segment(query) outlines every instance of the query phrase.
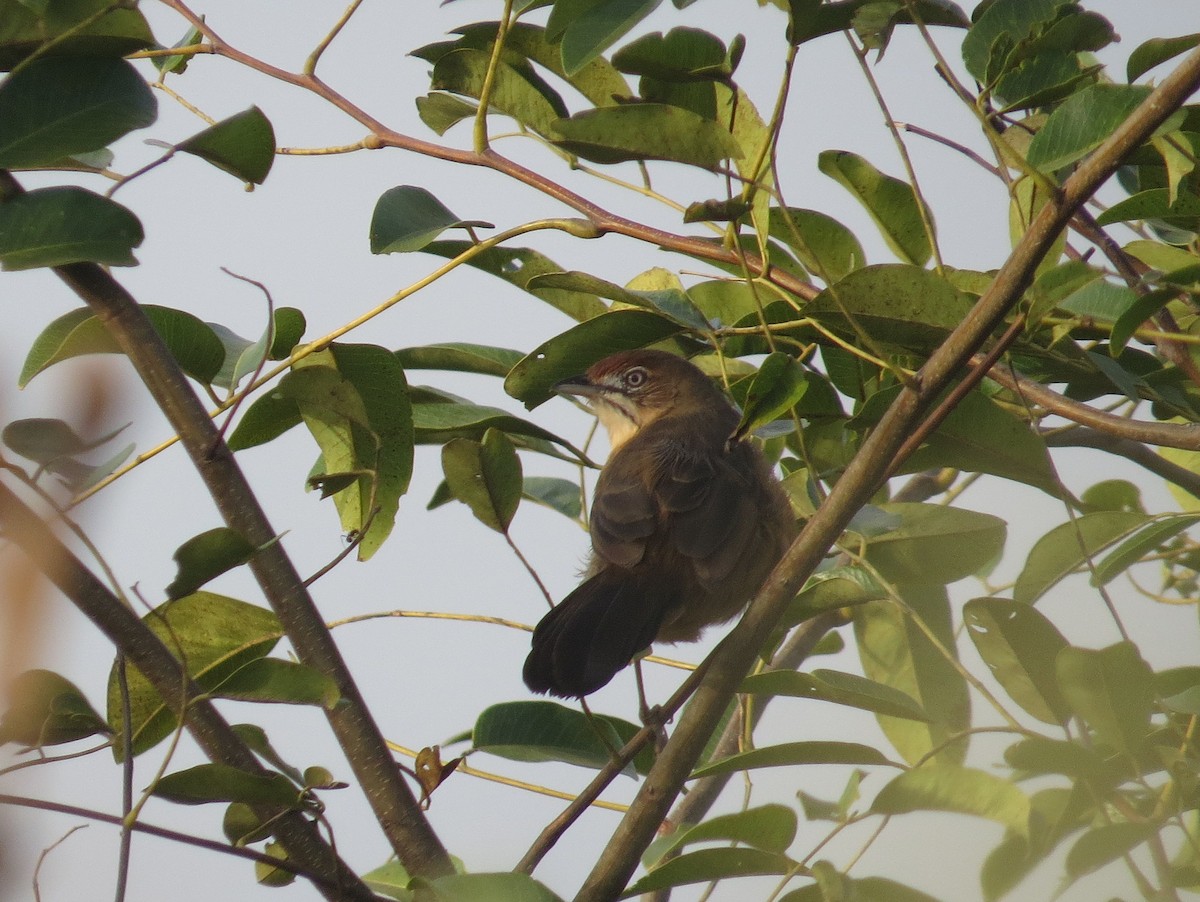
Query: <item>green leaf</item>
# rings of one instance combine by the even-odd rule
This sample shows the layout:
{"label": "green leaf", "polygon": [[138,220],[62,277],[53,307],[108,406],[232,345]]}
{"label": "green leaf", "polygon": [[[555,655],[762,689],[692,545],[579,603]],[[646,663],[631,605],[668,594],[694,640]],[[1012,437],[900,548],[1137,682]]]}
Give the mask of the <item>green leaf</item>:
{"label": "green leaf", "polygon": [[490,427],[484,434],[482,443],[463,438],[454,438],[442,448],[442,464],[447,483],[453,495],[468,506],[479,520],[492,529],[506,534],[519,504],[523,486],[521,464],[512,444],[502,431]]}
{"label": "green leaf", "polygon": [[668,836],[665,844],[651,846],[643,858],[643,865],[652,870],[669,851],[700,842],[726,841],[741,844],[764,851],[783,854],[795,839],[798,818],[791,808],[777,804],[768,804],[733,813],[714,817],[693,826],[685,825]]}
{"label": "green leaf", "polygon": [[1111,282],[1101,278],[1091,281],[1071,293],[1058,304],[1059,308],[1067,312],[1108,322],[1114,322],[1129,309],[1138,297],[1128,286]]}
{"label": "green leaf", "polygon": [[175,146],[176,150],[196,156],[248,183],[262,184],[270,171],[276,151],[275,136],[271,123],[256,105],[251,108],[220,121]]}
{"label": "green leaf", "polygon": [[1177,290],[1170,288],[1164,288],[1151,291],[1140,297],[1123,313],[1119,316],[1112,329],[1109,341],[1109,353],[1111,357],[1118,357],[1125,349],[1129,341],[1140,327],[1177,296]]}
{"label": "green leaf", "polygon": [[939,902],[936,898],[911,887],[883,877],[866,877],[852,880],[851,885],[854,899],[858,902]]}
{"label": "green leaf", "polygon": [[418,877],[413,886],[420,890],[420,898],[436,902],[562,902],[559,898],[542,884],[526,874],[507,872],[491,873],[473,873],[451,874],[428,881]]}
{"label": "green leaf", "polygon": [[[489,428],[499,429],[522,446],[575,462],[587,461],[586,455],[569,443],[532,422],[516,417],[501,409],[462,402],[420,403],[413,406],[413,420],[417,442],[425,444],[444,444],[453,438],[462,436],[479,441]],[[570,453],[570,457],[557,453],[549,443],[557,444]]]}
{"label": "green leaf", "polygon": [[1123,511],[1104,511],[1080,516],[1053,529],[1035,543],[1015,584],[1013,596],[1018,603],[1031,604],[1064,578],[1084,565],[1101,551],[1135,532],[1150,519],[1142,513]]}
{"label": "green leaf", "polygon": [[[277,888],[287,886],[294,882],[296,877],[295,873],[261,861],[255,861],[254,870],[256,880],[260,885]],[[283,861],[289,858],[286,850],[280,842],[270,841],[264,846],[264,852],[271,857]]]}
{"label": "green leaf", "polygon": [[37,59],[0,82],[0,168],[26,168],[52,164],[63,158],[101,149],[129,132],[152,125],[156,118],[156,101],[144,80],[129,61],[100,57],[55,57]]}
{"label": "green leaf", "polygon": [[865,765],[902,767],[872,747],[856,743],[831,741],[801,741],[763,747],[731,755],[698,768],[691,775],[692,779],[762,768],[820,764]]}
{"label": "green leaf", "polygon": [[1076,781],[1083,781],[1089,784],[1088,791],[1102,793],[1120,780],[1115,775],[1117,770],[1096,750],[1077,741],[1055,740],[1039,736],[1035,736],[1020,740],[1007,748],[1004,755],[1006,763],[1023,775],[1062,774]]}
{"label": "green leaf", "polygon": [[762,363],[751,381],[744,403],[742,417],[734,434],[738,437],[746,435],[788,413],[801,399],[808,387],[805,370],[794,358],[784,352],[776,352],[769,355]]}
{"label": "green leaf", "polygon": [[[821,153],[818,159],[818,168],[847,189],[864,207],[879,228],[882,236],[889,247],[904,262],[923,267],[931,257],[932,249],[921,215],[920,201],[911,185],[882,173],[861,156],[847,151],[829,150]],[[927,211],[927,215],[932,223],[932,214]]]}
{"label": "green leaf", "polygon": [[[18,379],[18,385],[23,388],[35,376],[55,363],[78,356],[97,353],[122,353],[101,319],[93,315],[89,307],[74,309],[52,321],[33,342]],[[191,314],[180,310],[152,305],[139,305],[142,311],[162,338],[184,372],[203,384],[210,384],[220,371],[225,354],[224,347],[212,328]]]}
{"label": "green leaf", "polygon": [[[496,67],[489,100],[491,108],[515,119],[524,126],[546,137],[554,137],[554,123],[568,112],[556,93],[504,62],[499,62]],[[479,99],[491,58],[490,52],[472,49],[459,49],[442,56],[434,65],[430,86],[436,90],[445,90]]]}
{"label": "green leaf", "polygon": [[409,873],[398,860],[392,859],[384,864],[362,875],[363,881],[376,893],[399,902],[411,902],[413,897],[408,888],[411,878]]}
{"label": "green leaf", "polygon": [[1149,554],[1160,548],[1180,533],[1200,521],[1200,514],[1181,514],[1157,519],[1126,539],[1097,565],[1091,577],[1092,585],[1105,585]]}
{"label": "green leaf", "polygon": [[554,5],[547,27],[547,34],[551,41],[559,39],[563,70],[569,76],[580,71],[658,7],[660,0],[559,0]]}
{"label": "green leaf", "polygon": [[[790,9],[789,38],[790,42],[797,45],[819,37],[848,29],[864,8],[876,6],[876,0],[842,0],[838,2],[822,3],[818,0],[792,0],[787,4]],[[927,25],[947,25],[964,28],[970,27],[970,20],[957,5],[947,0],[917,0],[912,4],[923,23]],[[900,8],[900,3],[881,4],[898,10],[891,17],[891,24],[906,24],[912,21],[910,15]]]}
{"label": "green leaf", "polygon": [[15,421],[5,426],[1,438],[6,446],[19,455],[43,465],[49,464],[61,458],[80,454],[92,450],[112,439],[122,430],[118,429],[93,441],[86,441],[76,433],[70,425],[59,419],[47,418],[30,418]]}
{"label": "green leaf", "polygon": [[282,360],[287,358],[302,338],[306,329],[306,320],[302,311],[291,307],[276,308],[273,315],[274,337],[268,352],[268,358],[272,360]]}
{"label": "green leaf", "polygon": [[817,211],[791,207],[784,209],[771,207],[769,221],[769,234],[792,249],[800,261],[808,270],[828,284],[839,281],[851,272],[866,265],[865,254],[856,236],[837,220]]}
{"label": "green leaf", "polygon": [[521,352],[512,349],[460,342],[450,342],[400,349],[395,352],[404,370],[429,369],[474,373],[504,377],[523,356]]}
{"label": "green leaf", "polygon": [[1097,147],[1149,96],[1151,88],[1110,84],[1095,84],[1087,87],[1071,96],[1054,111],[1030,143],[1027,158],[1030,164],[1044,171],[1053,171],[1078,160]]}
{"label": "green leaf", "polygon": [[824,290],[805,307],[805,313],[854,341],[859,341],[858,328],[877,341],[927,352],[940,345],[948,333],[970,314],[973,302],[948,281],[929,271],[905,264],[872,265],[854,270],[837,283]]}
{"label": "green leaf", "polygon": [[[889,503],[878,506],[882,511],[900,518],[899,526],[881,534],[869,537],[866,558],[887,580],[895,582],[948,584],[975,574],[1000,556],[1006,537],[1006,524],[997,517],[961,508],[933,504]],[[946,555],[948,544],[953,544],[954,555]]]}
{"label": "green leaf", "polygon": [[449,129],[459,122],[473,118],[477,112],[477,105],[446,93],[432,92],[428,94],[417,97],[415,101],[419,117],[432,130],[440,136],[444,135]]}
{"label": "green leaf", "polygon": [[336,684],[330,677],[310,667],[291,661],[274,658],[260,658],[250,661],[213,687],[212,693],[220,697],[252,702],[309,705],[331,709],[340,700],[340,693]]}
{"label": "green leaf", "polygon": [[[512,760],[530,762],[557,761],[595,769],[605,766],[611,758],[610,748],[620,748],[623,743],[622,732],[628,738],[639,730],[635,725],[611,717],[597,716],[591,721],[580,711],[550,701],[521,701],[494,705],[481,712],[472,730],[472,747]],[[597,737],[597,728],[606,734],[607,746]]]}
{"label": "green leaf", "polygon": [[689,27],[675,27],[666,34],[655,32],[644,35],[625,45],[613,55],[612,63],[618,70],[630,74],[668,81],[723,80],[732,76],[732,69],[725,45],[717,36],[703,30]]}
{"label": "green leaf", "polygon": [[916,472],[937,467],[951,467],[971,472],[991,474],[1033,486],[1056,498],[1060,497],[1060,489],[1043,439],[1030,426],[1030,422],[977,391],[969,394],[958,403],[930,438],[904,464],[901,472]]}
{"label": "green leaf", "polygon": [[1120,752],[1134,756],[1144,745],[1150,730],[1150,719],[1154,711],[1155,694],[1152,672],[1132,643],[1121,642],[1100,650],[1093,650],[1069,647],[1062,650],[1055,660],[1057,676],[1062,693],[1074,712],[1094,730],[1100,740]]}
{"label": "green leaf", "polygon": [[667,888],[744,876],[786,874],[796,868],[797,864],[785,855],[744,847],[703,849],[672,858],[633,883],[619,898],[626,898]]}
{"label": "green leaf", "polygon": [[376,203],[370,228],[370,250],[375,254],[407,252],[421,250],[448,228],[474,226],[489,227],[490,224],[460,219],[426,189],[414,186],[398,186],[385,191]]}
{"label": "green leaf", "polygon": [[32,54],[52,43],[54,55],[117,57],[155,46],[155,40],[143,15],[135,9],[114,9],[110,0],[56,0],[52,3],[41,0],[1,0],[0,5],[0,70],[9,70]]}
{"label": "green leaf", "polygon": [[236,531],[227,527],[218,527],[202,533],[188,540],[177,549],[173,556],[178,568],[177,576],[166,589],[168,599],[173,600],[191,594],[215,577],[247,562],[258,549]]}
{"label": "green leaf", "polygon": [[[780,624],[783,628],[790,628],[822,612],[861,604],[874,600],[887,599],[887,593],[864,568],[853,566],[835,567],[813,574],[788,608]],[[795,481],[795,473],[784,480],[784,488],[791,493]]]}
{"label": "green leaf", "polygon": [[932,719],[912,697],[890,686],[852,674],[828,670],[817,670],[810,673],[791,671],[770,671],[749,676],[743,681],[740,691],[747,694],[780,695],[816,699],[896,717],[928,722]]}
{"label": "green leaf", "polygon": [[1173,199],[1168,188],[1152,188],[1137,193],[1114,204],[1097,216],[1097,224],[1108,225],[1126,221],[1150,219],[1187,227],[1200,215],[1200,198],[1193,194],[1181,192]]}
{"label": "green leaf", "polygon": [[[1065,4],[1060,0],[1024,0],[1024,2],[1003,2],[990,4],[979,12],[977,19],[964,38],[962,48],[963,59],[969,72],[981,83],[989,83],[998,77],[1007,58],[1019,43],[1027,46],[1053,24]],[[1017,62],[1029,53],[1028,49],[1012,61]]]}
{"label": "green leaf", "polygon": [[303,422],[296,400],[276,387],[252,403],[243,415],[226,442],[232,451],[242,450],[268,442]]}
{"label": "green leaf", "polygon": [[[609,61],[597,56],[577,71],[569,73],[564,69],[558,40],[551,41],[542,27],[525,22],[515,22],[510,25],[505,37],[504,48],[506,53],[534,63],[568,82],[595,106],[613,105],[616,98],[629,95],[629,85]],[[455,31],[462,36],[461,44],[490,52],[494,45],[499,22],[482,22],[459,27]]]}
{"label": "green leaf", "polygon": [[57,673],[40,668],[21,673],[13,678],[6,689],[9,705],[0,719],[0,746],[12,742],[32,748],[61,744],[99,734],[106,735],[112,732],[107,722],[98,714],[75,684]]}
{"label": "green leaf", "polygon": [[344,531],[362,535],[357,558],[365,562],[378,550],[393,529],[400,498],[407,490],[411,476],[415,428],[405,375],[395,355],[375,345],[333,344],[328,350],[305,357],[280,382],[278,392],[294,401],[322,451],[321,477],[354,476],[331,491]]}
{"label": "green leaf", "polygon": [[6,270],[20,270],[82,262],[91,262],[114,266],[132,266],[138,264],[131,250],[140,245],[144,236],[141,223],[133,213],[116,202],[84,189],[71,185],[35,189],[12,197],[0,204],[0,267]]}
{"label": "green leaf", "polygon": [[[929,723],[877,714],[877,720],[890,741],[906,762],[913,763],[923,760],[935,747],[939,749],[934,760],[946,764],[960,764],[966,755],[967,743],[961,735],[970,725],[970,700],[966,683],[943,653],[899,606],[890,602],[869,602],[853,608],[855,632],[861,663],[866,676],[901,692],[910,698],[933,720]],[[940,586],[898,586],[901,594],[945,648],[953,654],[957,648],[947,592]]]}
{"label": "green leaf", "polygon": [[706,169],[716,169],[726,159],[740,160],[745,151],[724,125],[680,107],[655,103],[634,103],[614,107],[594,108],[554,122],[552,134],[557,145],[587,160],[602,163],[614,163],[635,160],[663,160],[683,163]]}
{"label": "green leaf", "polygon": [[580,521],[582,516],[582,494],[580,485],[576,482],[555,477],[526,476],[523,481],[522,494],[525,498],[556,511],[573,520]]}
{"label": "green leaf", "polygon": [[1127,81],[1131,83],[1151,69],[1195,47],[1200,45],[1200,32],[1168,38],[1156,38],[1148,40],[1139,45],[1130,55],[1126,64]]}
{"label": "green leaf", "polygon": [[126,428],[121,427],[108,434],[86,442],[66,423],[57,419],[31,418],[12,422],[3,428],[2,441],[16,453],[38,463],[39,469],[55,475],[67,486],[77,493],[85,490],[110,474],[133,452],[134,444],[127,445],[99,464],[92,464],[78,459],[78,455],[104,445]]}
{"label": "green leaf", "polygon": [[[540,253],[528,248],[493,247],[474,255],[466,264],[502,279],[527,292],[577,321],[587,320],[607,311],[607,306],[594,295],[540,286],[531,286],[531,281],[543,274],[563,271],[562,267]],[[438,241],[425,246],[421,251],[449,258],[457,257],[472,246],[468,241]]]}
{"label": "green leaf", "polygon": [[251,805],[260,804],[277,805],[292,809],[299,808],[299,790],[281,773],[253,773],[228,765],[216,763],[206,763],[164,776],[154,785],[153,795],[181,804],[194,805],[215,802],[240,802]]}
{"label": "green leaf", "polygon": [[1161,828],[1159,824],[1120,822],[1095,826],[1079,837],[1067,853],[1066,864],[1067,876],[1072,882],[1082,876],[1092,872],[1125,855],[1156,834]]}
{"label": "green leaf", "polygon": [[981,871],[981,882],[985,901],[994,902],[1010,891],[1050,854],[1066,835],[1084,826],[1095,814],[1086,795],[1077,789],[1053,787],[1034,793],[1031,797],[1030,835],[1026,837],[1009,832],[987,858]]}
{"label": "green leaf", "polygon": [[[202,591],[159,606],[142,618],[147,627],[161,639],[174,656],[185,661],[188,673],[204,689],[211,688],[249,661],[266,655],[282,637],[282,628],[272,611],[230,598]],[[172,708],[178,705],[179,699],[173,699],[170,707],[166,705],[146,678],[134,668],[129,668],[127,678],[130,698],[132,749],[135,756],[152,747],[172,732],[176,723]],[[115,667],[108,682],[108,719],[117,737],[113,755],[120,761],[125,756],[120,739],[123,721],[120,689]]]}
{"label": "green leaf", "polygon": [[260,726],[252,724],[233,724],[232,728],[239,738],[259,757],[293,781],[297,786],[304,785],[303,774],[296,768],[286,762],[270,743],[266,733]]}
{"label": "green leaf", "polygon": [[252,807],[242,802],[234,802],[227,805],[222,821],[222,831],[230,842],[236,846],[243,846],[268,839],[271,835],[270,827],[264,824],[264,819],[259,818]]}
{"label": "green leaf", "polygon": [[609,312],[588,320],[549,340],[524,357],[509,373],[504,384],[505,391],[531,409],[553,397],[553,386],[564,379],[579,374],[592,364],[617,351],[635,349],[655,343],[679,332],[681,328],[676,322],[651,311],[624,309]]}
{"label": "green leaf", "polygon": [[1057,653],[1067,646],[1066,640],[1051,622],[1031,606],[1001,598],[978,598],[967,602],[963,610],[964,624],[980,655],[1002,687],[1025,711],[1043,722],[1058,725],[1064,723],[1070,715],[1070,708],[1059,690],[1054,663]]}
{"label": "green leaf", "polygon": [[643,308],[660,313],[686,328],[699,331],[708,330],[709,323],[687,294],[678,276],[673,272],[656,267],[633,277],[625,288],[584,272],[549,273],[530,281],[531,286],[548,286],[590,293],[624,304]]}
{"label": "green leaf", "polygon": [[1167,273],[1177,270],[1188,269],[1200,264],[1200,256],[1188,252],[1185,248],[1171,246],[1158,241],[1136,240],[1128,243],[1123,247],[1124,251],[1149,266]]}
{"label": "green leaf", "polygon": [[[165,75],[169,73],[182,74],[186,69],[192,58],[192,54],[180,54],[164,57],[155,57],[151,60],[157,70]],[[192,25],[181,39],[172,45],[172,49],[192,46],[201,42],[203,36],[201,30]]]}
{"label": "green leaf", "polygon": [[977,816],[997,822],[1016,834],[1027,837],[1029,830],[1030,799],[1014,785],[1006,780],[984,771],[938,764],[928,764],[898,775],[880,790],[872,805],[872,812],[880,814],[898,814],[916,811],[945,811]]}

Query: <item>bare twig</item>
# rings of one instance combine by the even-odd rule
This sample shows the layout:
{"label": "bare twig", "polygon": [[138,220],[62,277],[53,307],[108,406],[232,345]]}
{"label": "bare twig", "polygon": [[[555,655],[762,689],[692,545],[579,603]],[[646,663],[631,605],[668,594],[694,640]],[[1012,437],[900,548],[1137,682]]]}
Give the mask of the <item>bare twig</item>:
{"label": "bare twig", "polygon": [[[304,878],[327,890],[336,891],[346,889],[319,873],[310,871],[294,861],[283,859],[254,850],[187,834],[142,822],[136,822],[130,826],[134,831],[196,847],[202,849],[269,865]],[[9,794],[0,794],[0,805],[10,805],[70,815],[122,827],[122,817],[77,806]],[[372,894],[362,898],[373,900],[378,898]],[[63,842],[64,836],[55,845]]]}

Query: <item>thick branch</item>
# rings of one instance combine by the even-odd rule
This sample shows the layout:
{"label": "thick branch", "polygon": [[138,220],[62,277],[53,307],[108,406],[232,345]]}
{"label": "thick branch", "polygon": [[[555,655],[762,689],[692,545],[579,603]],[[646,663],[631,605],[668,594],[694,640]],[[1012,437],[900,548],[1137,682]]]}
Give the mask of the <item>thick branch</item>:
{"label": "thick branch", "polygon": [[[151,683],[164,701],[184,720],[190,733],[211,760],[254,773],[267,773],[249,749],[209,702],[199,700],[203,693],[186,675],[165,646],[88,568],[63,545],[41,518],[7,487],[0,482],[0,524],[6,537],[18,545],[65,595],[113,642]],[[273,829],[293,861],[320,878],[322,891],[330,900],[375,898],[372,893],[336,855],[310,822],[298,812],[290,812],[275,820]],[[279,813],[266,807],[258,813],[265,823]]]}
{"label": "thick branch", "polygon": [[[453,872],[452,863],[394,762],[381,733],[320,614],[248,482],[172,355],[134,298],[104,269],[92,263],[77,263],[54,268],[57,275],[92,309],[133,365],[182,442],[227,525],[260,549],[248,563],[301,661],[333,679],[340,693],[340,703],[324,712],[397,857],[414,875],[437,876]],[[22,190],[9,173],[0,169],[0,198],[14,195]]]}
{"label": "thick branch", "polygon": [[967,320],[960,324],[899,395],[754,600],[743,619],[711,655],[707,676],[597,863],[578,893],[578,902],[606,902],[619,896],[698,758],[712,731],[784,608],[859,508],[868,501],[907,434],[915,427],[924,408],[987,340],[1030,283],[1036,267],[1077,208],[1110,177],[1124,156],[1140,144],[1200,86],[1200,51],[1193,51],[1150,96],[1069,178],[1056,198],[1042,209]]}

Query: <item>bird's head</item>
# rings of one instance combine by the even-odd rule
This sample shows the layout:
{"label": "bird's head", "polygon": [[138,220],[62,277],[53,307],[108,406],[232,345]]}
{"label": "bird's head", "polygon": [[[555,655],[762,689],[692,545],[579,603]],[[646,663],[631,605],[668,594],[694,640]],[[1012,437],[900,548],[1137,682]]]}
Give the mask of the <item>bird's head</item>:
{"label": "bird's head", "polygon": [[586,400],[609,435],[611,447],[614,451],[641,429],[664,416],[685,414],[705,410],[728,408],[728,402],[708,377],[694,365],[682,358],[665,352],[643,349],[616,353],[597,362],[583,375],[562,381],[555,386],[557,393],[580,397]]}

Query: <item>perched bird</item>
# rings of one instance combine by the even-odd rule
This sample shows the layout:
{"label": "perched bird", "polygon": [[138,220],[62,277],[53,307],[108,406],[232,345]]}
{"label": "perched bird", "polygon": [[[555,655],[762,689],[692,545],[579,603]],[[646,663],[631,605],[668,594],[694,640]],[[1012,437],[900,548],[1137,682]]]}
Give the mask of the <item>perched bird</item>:
{"label": "perched bird", "polygon": [[756,444],[735,436],[740,414],[713,381],[687,360],[662,351],[638,350],[614,354],[593,365],[586,374],[557,384],[556,392],[585,398],[610,437],[611,452],[596,485],[589,519],[593,552],[583,583],[547,614],[536,627],[522,676],[531,690],[563,697],[583,697],[597,690],[653,642],[696,641],[704,627],[729,620],[743,609],[795,536],[796,526],[787,498]]}

